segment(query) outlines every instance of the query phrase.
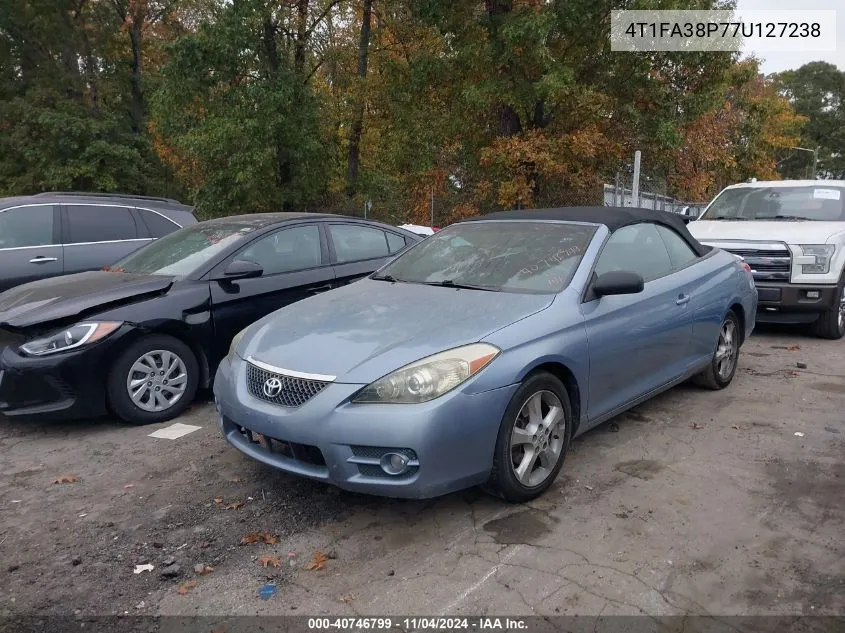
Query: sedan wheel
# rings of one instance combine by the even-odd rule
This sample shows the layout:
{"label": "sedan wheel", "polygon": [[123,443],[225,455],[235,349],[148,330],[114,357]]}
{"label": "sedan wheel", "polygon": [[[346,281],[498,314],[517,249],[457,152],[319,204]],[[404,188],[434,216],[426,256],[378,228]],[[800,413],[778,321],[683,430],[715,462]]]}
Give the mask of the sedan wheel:
{"label": "sedan wheel", "polygon": [[558,397],[550,391],[541,391],[532,395],[522,407],[519,413],[511,435],[511,453],[513,473],[521,484],[527,487],[534,487],[542,484],[548,479],[557,464],[563,449],[562,433],[565,431],[566,423],[563,407]]}
{"label": "sedan wheel", "polygon": [[167,421],[179,415],[191,404],[199,383],[199,365],[193,352],[185,343],[171,336],[157,334],[144,337],[131,344],[115,361],[108,376],[107,389],[108,403],[112,411],[125,421],[136,424],[146,424]]}
{"label": "sedan wheel", "polygon": [[507,501],[516,503],[528,501],[540,495],[551,486],[562,467],[571,437],[571,408],[566,388],[556,376],[546,372],[538,372],[527,377],[511,399],[500,425],[490,477],[484,488]]}
{"label": "sedan wheel", "polygon": [[187,384],[187,370],[184,362],[178,355],[166,350],[153,350],[144,354],[133,363],[126,381],[126,387],[132,401],[144,411],[155,412],[163,411],[173,406],[183,397]]}

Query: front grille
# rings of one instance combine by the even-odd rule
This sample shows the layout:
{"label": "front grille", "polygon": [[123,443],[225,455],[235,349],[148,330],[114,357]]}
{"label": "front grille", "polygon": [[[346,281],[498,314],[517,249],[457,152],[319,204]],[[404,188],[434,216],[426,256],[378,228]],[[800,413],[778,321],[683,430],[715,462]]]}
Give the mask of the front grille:
{"label": "front grille", "polygon": [[279,373],[275,373],[256,366],[251,363],[247,362],[247,385],[249,393],[256,398],[284,407],[295,408],[304,404],[329,385],[329,382],[294,377]]}
{"label": "front grille", "polygon": [[791,270],[791,253],[787,248],[771,249],[744,249],[724,248],[730,253],[741,256],[749,266],[756,281],[789,281]]}
{"label": "front grille", "polygon": [[[282,439],[260,434],[242,426],[238,426],[238,431],[249,441],[265,452],[277,454],[310,465],[322,467],[326,467],[326,462],[321,450],[317,446],[292,442]],[[227,421],[231,422],[227,417]]]}

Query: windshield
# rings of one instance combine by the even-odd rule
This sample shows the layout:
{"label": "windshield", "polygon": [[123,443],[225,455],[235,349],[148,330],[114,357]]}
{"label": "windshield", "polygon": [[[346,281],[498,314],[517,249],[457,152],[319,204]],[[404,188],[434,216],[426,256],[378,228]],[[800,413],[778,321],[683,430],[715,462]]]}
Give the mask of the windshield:
{"label": "windshield", "polygon": [[166,275],[181,277],[188,275],[207,263],[226,248],[254,230],[254,226],[239,222],[225,223],[216,222],[212,224],[196,224],[183,228],[157,240],[136,251],[113,266],[109,270],[128,273]]}
{"label": "windshield", "polygon": [[820,181],[818,186],[774,187],[744,187],[726,190],[715,199],[708,209],[699,219],[704,220],[800,220],[823,221],[845,221],[845,209],[842,204],[845,199],[845,189],[840,187],[826,186]]}
{"label": "windshield", "polygon": [[554,222],[520,221],[474,221],[451,226],[426,239],[379,271],[374,277],[399,282],[476,287],[485,290],[537,293],[557,293],[567,286],[596,230],[594,226]]}

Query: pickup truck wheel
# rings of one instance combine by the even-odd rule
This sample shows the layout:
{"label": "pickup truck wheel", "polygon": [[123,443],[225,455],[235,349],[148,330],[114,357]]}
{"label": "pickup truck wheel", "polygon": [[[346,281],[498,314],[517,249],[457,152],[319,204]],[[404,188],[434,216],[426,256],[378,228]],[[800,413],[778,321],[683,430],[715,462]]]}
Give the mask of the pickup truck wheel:
{"label": "pickup truck wheel", "polygon": [[192,351],[185,343],[171,336],[155,334],[143,338],[128,346],[117,359],[110,370],[107,381],[107,395],[110,408],[117,416],[132,424],[148,424],[164,422],[180,415],[191,403],[196,393],[199,380],[199,365]]}
{"label": "pickup truck wheel", "polygon": [[719,390],[728,386],[734,377],[738,363],[740,347],[741,332],[739,320],[733,311],[728,312],[720,328],[715,350],[708,367],[694,378],[694,382],[700,386],[710,389]]}
{"label": "pickup truck wheel", "polygon": [[820,315],[815,325],[815,331],[816,335],[824,339],[837,340],[842,338],[845,333],[845,283],[840,282],[837,295],[839,299],[835,305],[825,312]]}

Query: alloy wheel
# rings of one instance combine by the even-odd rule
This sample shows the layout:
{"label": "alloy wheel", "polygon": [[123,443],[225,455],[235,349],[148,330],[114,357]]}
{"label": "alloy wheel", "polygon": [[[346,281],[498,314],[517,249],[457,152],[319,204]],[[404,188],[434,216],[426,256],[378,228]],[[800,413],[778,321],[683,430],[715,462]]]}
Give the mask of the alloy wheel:
{"label": "alloy wheel", "polygon": [[150,412],[161,412],[175,405],[183,396],[187,387],[187,370],[184,361],[176,354],[167,350],[152,350],[144,354],[132,364],[126,380],[126,389],[133,403],[142,410]]}
{"label": "alloy wheel", "polygon": [[732,374],[734,369],[738,354],[738,338],[736,330],[736,324],[732,319],[728,319],[723,323],[720,333],[715,355],[716,369],[719,377],[723,380],[728,380]]}
{"label": "alloy wheel", "polygon": [[551,474],[560,458],[564,445],[564,437],[567,421],[561,401],[552,391],[544,390],[535,393],[528,398],[519,411],[512,431],[510,445],[511,464],[515,478],[525,487],[536,487],[545,482]]}

